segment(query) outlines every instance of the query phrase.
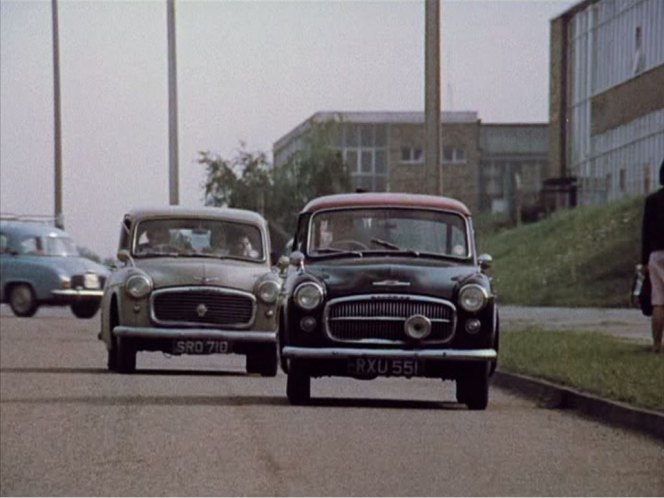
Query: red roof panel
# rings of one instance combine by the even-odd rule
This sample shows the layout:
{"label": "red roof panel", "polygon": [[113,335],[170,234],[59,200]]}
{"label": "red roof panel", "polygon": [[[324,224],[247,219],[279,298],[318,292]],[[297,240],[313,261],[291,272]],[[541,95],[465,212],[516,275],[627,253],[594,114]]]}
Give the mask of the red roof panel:
{"label": "red roof panel", "polygon": [[326,209],[357,207],[380,206],[420,208],[446,210],[455,211],[468,216],[471,214],[466,205],[458,200],[447,197],[405,193],[353,193],[351,194],[341,194],[319,197],[310,201],[304,208],[302,212],[311,212]]}

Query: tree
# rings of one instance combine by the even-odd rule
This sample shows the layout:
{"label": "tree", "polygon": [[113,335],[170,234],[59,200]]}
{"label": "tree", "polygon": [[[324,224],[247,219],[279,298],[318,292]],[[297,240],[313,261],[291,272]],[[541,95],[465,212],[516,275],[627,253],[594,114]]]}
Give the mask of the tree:
{"label": "tree", "polygon": [[339,131],[339,125],[333,122],[321,123],[311,123],[309,132],[304,141],[304,148],[297,152],[281,168],[273,168],[264,152],[248,152],[243,142],[233,159],[225,159],[207,152],[201,153],[198,163],[205,165],[207,176],[204,186],[206,205],[235,207],[259,212],[270,222],[274,246],[279,249],[294,231],[297,215],[308,201],[319,196],[351,191],[351,177],[340,153],[332,148],[335,133]]}

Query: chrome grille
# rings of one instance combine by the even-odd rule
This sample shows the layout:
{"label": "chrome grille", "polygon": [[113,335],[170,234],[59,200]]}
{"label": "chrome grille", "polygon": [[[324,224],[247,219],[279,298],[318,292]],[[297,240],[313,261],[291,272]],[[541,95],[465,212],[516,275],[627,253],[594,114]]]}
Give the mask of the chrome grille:
{"label": "chrome grille", "polygon": [[175,288],[155,291],[152,296],[152,317],[155,322],[166,325],[204,325],[222,327],[246,327],[253,323],[256,305],[252,294],[226,289],[192,287],[194,288]]}
{"label": "chrome grille", "polygon": [[456,317],[454,306],[448,301],[417,296],[387,295],[368,295],[334,299],[329,302],[325,309],[325,324],[328,335],[335,340],[347,342],[382,343],[386,342],[403,343],[408,341],[404,328],[405,320],[414,315],[423,315],[433,323],[431,333],[422,343],[444,343],[450,341],[454,333]]}

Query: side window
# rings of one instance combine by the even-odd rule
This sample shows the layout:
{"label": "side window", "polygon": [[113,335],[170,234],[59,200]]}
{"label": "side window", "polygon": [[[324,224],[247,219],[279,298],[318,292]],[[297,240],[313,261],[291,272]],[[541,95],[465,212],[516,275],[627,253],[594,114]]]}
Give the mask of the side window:
{"label": "side window", "polygon": [[8,237],[5,233],[0,233],[0,254],[6,254],[9,252],[8,247]]}
{"label": "side window", "polygon": [[38,255],[43,253],[41,241],[38,237],[29,237],[22,240],[20,246],[21,244],[21,253],[31,255]]}

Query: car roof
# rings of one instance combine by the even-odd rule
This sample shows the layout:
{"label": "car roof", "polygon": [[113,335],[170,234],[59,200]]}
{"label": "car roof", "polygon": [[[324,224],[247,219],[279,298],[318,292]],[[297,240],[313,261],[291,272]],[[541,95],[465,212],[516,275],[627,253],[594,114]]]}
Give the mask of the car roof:
{"label": "car roof", "polygon": [[48,236],[71,237],[65,231],[44,223],[34,222],[8,221],[0,221],[0,229],[5,233],[15,236],[30,236],[41,237]]}
{"label": "car roof", "polygon": [[325,209],[356,207],[389,207],[420,208],[453,211],[468,216],[472,215],[465,204],[460,201],[448,197],[406,193],[389,193],[357,193],[328,195],[311,200],[303,209],[302,213],[312,212]]}
{"label": "car roof", "polygon": [[170,206],[166,207],[143,207],[133,209],[126,213],[125,218],[130,217],[132,220],[139,221],[147,219],[180,217],[191,218],[202,218],[223,220],[254,224],[262,226],[266,226],[267,222],[260,214],[253,211],[241,209],[222,207],[199,207],[195,208],[178,206]]}

